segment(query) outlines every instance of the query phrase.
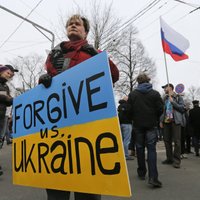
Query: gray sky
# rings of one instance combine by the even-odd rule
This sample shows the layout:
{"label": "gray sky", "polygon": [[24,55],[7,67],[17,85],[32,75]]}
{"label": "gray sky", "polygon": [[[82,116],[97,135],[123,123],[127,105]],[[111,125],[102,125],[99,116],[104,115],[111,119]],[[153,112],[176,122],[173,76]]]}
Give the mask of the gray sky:
{"label": "gray sky", "polygon": [[[114,13],[117,17],[126,21],[135,16],[140,11],[146,7],[150,2],[157,2],[153,7],[140,17],[135,20],[133,24],[138,28],[139,32],[138,36],[144,45],[149,56],[156,62],[157,70],[157,84],[154,86],[158,89],[167,82],[163,55],[160,38],[160,31],[159,16],[162,15],[165,22],[178,32],[186,37],[190,42],[190,47],[186,52],[189,56],[188,60],[177,62],[173,61],[171,57],[167,54],[167,63],[169,75],[169,81],[175,85],[181,83],[185,85],[186,89],[192,85],[196,86],[200,86],[199,76],[200,74],[200,38],[199,40],[200,30],[199,22],[200,14],[200,9],[194,12],[190,13],[198,4],[200,7],[200,0],[183,0],[193,5],[189,6],[172,0],[160,0],[155,1],[151,0],[113,0],[113,8]],[[0,34],[0,63],[5,64],[14,57],[18,56],[22,57],[35,52],[47,57],[45,51],[51,49],[51,42],[47,40],[44,36],[31,25],[26,22],[24,22],[16,32],[11,36],[10,36],[16,29],[22,21],[22,20],[1,9],[0,10],[0,25],[1,29]],[[54,32],[56,28],[61,27],[60,23],[61,15],[66,16],[76,10],[78,4],[83,10],[90,7],[90,0],[60,0],[56,1],[44,0],[0,0],[0,5],[5,7],[25,17],[29,14],[34,7],[40,2],[36,9],[31,13],[28,19]],[[100,0],[104,3],[108,3],[112,0]],[[55,45],[60,41],[56,37]]]}

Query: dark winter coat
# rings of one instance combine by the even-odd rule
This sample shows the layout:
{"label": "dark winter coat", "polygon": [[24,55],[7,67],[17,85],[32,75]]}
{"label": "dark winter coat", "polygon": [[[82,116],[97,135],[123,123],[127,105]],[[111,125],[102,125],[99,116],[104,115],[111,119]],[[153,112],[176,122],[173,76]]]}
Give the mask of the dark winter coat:
{"label": "dark winter coat", "polygon": [[129,94],[128,102],[131,106],[131,114],[133,121],[134,127],[139,128],[152,128],[157,126],[158,124],[159,118],[163,111],[163,102],[159,92],[153,89],[152,90],[152,85],[149,83],[141,83],[143,84],[139,84],[137,88]]}
{"label": "dark winter coat", "polygon": [[0,78],[0,119],[1,119],[5,117],[6,109],[7,106],[11,106],[12,104],[12,98],[8,96],[10,95],[9,88],[6,83],[7,81],[7,80],[1,77]]}
{"label": "dark winter coat", "polygon": [[119,103],[120,105],[118,107],[118,115],[120,123],[121,124],[132,124],[131,116],[130,114],[131,108],[130,104],[126,103],[128,102],[124,100],[120,100]]}
{"label": "dark winter coat", "polygon": [[194,108],[189,111],[189,126],[190,126],[192,130],[192,134],[195,136],[200,136],[200,108],[199,106],[195,106]]}

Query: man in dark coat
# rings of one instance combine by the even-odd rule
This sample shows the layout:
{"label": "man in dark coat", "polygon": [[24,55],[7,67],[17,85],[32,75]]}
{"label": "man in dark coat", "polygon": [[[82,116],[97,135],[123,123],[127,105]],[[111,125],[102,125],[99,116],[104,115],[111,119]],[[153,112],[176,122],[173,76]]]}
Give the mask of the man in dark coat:
{"label": "man in dark coat", "polygon": [[150,78],[145,74],[140,74],[137,78],[138,85],[136,89],[129,94],[128,101],[131,106],[131,110],[134,127],[133,126],[136,136],[136,147],[138,166],[137,170],[139,178],[144,180],[147,171],[146,167],[145,152],[145,145],[147,148],[147,159],[148,167],[149,183],[155,187],[162,187],[162,183],[158,180],[157,159],[156,145],[157,141],[157,127],[160,115],[162,114],[163,108],[163,102],[161,97],[158,91],[154,90],[150,82]]}
{"label": "man in dark coat", "polygon": [[192,129],[194,141],[194,147],[196,155],[197,156],[199,156],[199,149],[200,133],[200,112],[199,101],[197,100],[195,100],[191,103],[193,103],[193,110],[192,108],[189,112],[189,124]]}
{"label": "man in dark coat", "polygon": [[131,139],[132,127],[132,121],[130,115],[130,104],[127,103],[127,97],[122,98],[124,99],[119,100],[118,113],[119,120],[120,124],[121,131],[123,143],[126,160],[133,160],[133,158],[129,156],[128,147],[129,149],[129,144]]}

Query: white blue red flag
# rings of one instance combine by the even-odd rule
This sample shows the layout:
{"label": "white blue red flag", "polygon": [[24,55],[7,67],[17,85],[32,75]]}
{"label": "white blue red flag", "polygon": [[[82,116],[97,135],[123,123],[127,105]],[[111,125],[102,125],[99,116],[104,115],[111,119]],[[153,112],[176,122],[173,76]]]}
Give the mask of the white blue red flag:
{"label": "white blue red flag", "polygon": [[188,40],[179,33],[177,32],[173,29],[160,17],[161,31],[161,37],[162,41],[163,51],[168,54],[176,61],[180,61],[186,59],[188,59],[188,55],[185,54],[185,51],[188,49],[189,45],[190,45]]}

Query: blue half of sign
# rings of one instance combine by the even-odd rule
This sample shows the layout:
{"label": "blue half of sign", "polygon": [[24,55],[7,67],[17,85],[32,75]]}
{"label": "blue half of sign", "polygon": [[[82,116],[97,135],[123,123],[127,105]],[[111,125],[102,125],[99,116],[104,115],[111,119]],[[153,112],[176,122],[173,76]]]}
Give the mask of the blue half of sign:
{"label": "blue half of sign", "polygon": [[62,73],[53,78],[51,87],[47,89],[42,85],[39,85],[14,99],[13,108],[13,127],[14,133],[14,137],[18,137],[38,132],[42,129],[46,128],[50,129],[54,126],[60,128],[73,125],[86,123],[94,121],[113,117],[117,115],[110,72],[110,69],[106,52],[103,52]]}

